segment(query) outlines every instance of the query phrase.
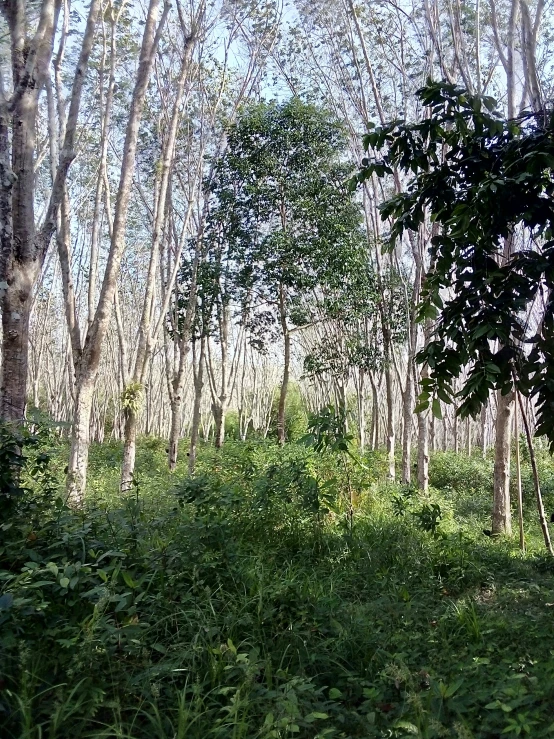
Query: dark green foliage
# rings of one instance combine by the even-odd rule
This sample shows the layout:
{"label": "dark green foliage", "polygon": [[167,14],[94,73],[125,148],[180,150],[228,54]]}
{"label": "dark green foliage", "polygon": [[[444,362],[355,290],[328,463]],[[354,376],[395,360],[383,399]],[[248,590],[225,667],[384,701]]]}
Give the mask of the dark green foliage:
{"label": "dark green foliage", "polygon": [[213,175],[206,185],[209,209],[204,241],[207,247],[207,269],[211,271],[218,298],[214,301],[220,311],[231,303],[239,307],[240,320],[249,328],[254,346],[262,350],[283,331],[282,321],[286,319],[293,326],[308,323],[313,292],[323,285],[338,288],[347,274],[356,272],[363,238],[360,209],[347,192],[346,180],[353,168],[342,163],[346,147],[343,127],[326,111],[293,98],[283,103],[262,103],[245,107],[237,121],[228,127],[226,152],[215,162]]}
{"label": "dark green foliage", "polygon": [[[319,493],[332,478],[338,493],[347,481],[330,447],[342,433],[327,413],[328,429],[320,418],[319,436],[329,441],[319,453],[299,443],[280,447],[268,442],[226,443],[222,451],[201,447],[196,478],[175,479],[175,490],[161,490],[164,444],[145,438],[139,445],[138,489],[121,500],[115,478],[113,500],[92,495],[86,510],[74,512],[54,500],[32,527],[25,515],[15,515],[0,553],[0,736],[21,739],[90,737],[276,739],[441,737],[491,739],[500,736],[552,737],[554,668],[550,605],[554,600],[551,563],[535,553],[540,545],[535,529],[528,529],[530,552],[524,559],[509,542],[495,542],[480,533],[485,518],[471,502],[489,497],[482,493],[488,461],[459,459],[463,468],[457,478],[451,455],[436,455],[430,467],[435,489],[428,498],[389,483],[377,486],[382,460],[374,454],[363,459],[366,486],[356,503],[356,526],[346,535],[340,496],[338,514],[324,512]],[[105,477],[122,451],[115,444],[92,449],[91,486],[106,495]],[[394,516],[392,496],[406,498],[405,515]],[[44,478],[28,479],[25,486],[40,494]],[[47,442],[53,471],[59,466],[57,451]],[[541,458],[541,474],[548,473],[548,460]]]}
{"label": "dark green foliage", "polygon": [[[429,365],[430,377],[424,380],[419,407],[426,408],[434,397],[450,403],[453,381],[466,366],[470,371],[460,394],[459,415],[476,414],[494,388],[507,393],[515,381],[522,393],[535,395],[538,409],[538,434],[546,434],[554,446],[553,346],[554,304],[551,299],[554,277],[554,119],[549,113],[529,114],[508,122],[497,115],[493,98],[473,96],[457,86],[444,83],[430,83],[417,94],[431,115],[415,125],[397,121],[369,133],[364,140],[366,147],[379,153],[381,159],[366,160],[358,178],[361,182],[374,173],[382,177],[398,169],[413,176],[407,188],[382,205],[383,218],[392,218],[391,242],[401,237],[406,229],[417,230],[428,212],[438,228],[431,244],[432,267],[426,281],[420,317],[438,318],[435,335],[419,357]],[[534,300],[545,303],[544,315],[537,320],[526,321],[526,314]],[[514,239],[517,246],[514,255],[507,259],[502,256],[506,239]]]}

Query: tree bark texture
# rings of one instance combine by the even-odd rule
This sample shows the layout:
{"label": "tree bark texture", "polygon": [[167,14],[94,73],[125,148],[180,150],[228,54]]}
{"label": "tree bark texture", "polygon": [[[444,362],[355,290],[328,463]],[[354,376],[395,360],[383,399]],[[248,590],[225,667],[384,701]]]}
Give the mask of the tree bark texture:
{"label": "tree bark texture", "polygon": [[498,391],[498,400],[496,426],[493,503],[492,520],[492,534],[499,534],[512,535],[512,523],[510,501],[510,455],[514,405],[514,396],[513,391],[504,396]]}
{"label": "tree bark texture", "polygon": [[286,399],[288,389],[290,370],[291,339],[286,320],[284,288],[280,288],[280,315],[281,327],[283,332],[284,342],[283,376],[279,396],[277,425],[278,441],[282,446],[285,443],[286,437],[286,421],[285,417]]}

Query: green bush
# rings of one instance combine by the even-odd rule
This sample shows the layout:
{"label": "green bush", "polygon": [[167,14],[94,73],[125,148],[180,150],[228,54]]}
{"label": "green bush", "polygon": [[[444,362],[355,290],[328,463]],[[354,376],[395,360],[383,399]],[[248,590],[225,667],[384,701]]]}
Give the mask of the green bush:
{"label": "green bush", "polygon": [[[209,445],[200,446],[196,477],[166,475],[164,444],[141,438],[137,458],[139,487],[122,500],[116,479],[106,483],[108,467],[117,462],[120,446],[109,444],[91,449],[91,485],[103,495],[91,497],[83,510],[69,510],[56,495],[45,496],[32,527],[27,514],[37,495],[64,482],[59,466],[64,453],[40,441],[32,454],[49,453],[52,475],[31,477],[4,530],[0,551],[0,736],[10,739],[90,737],[276,739],[435,737],[553,736],[554,644],[549,603],[554,600],[551,563],[538,551],[538,529],[528,527],[528,555],[522,557],[510,541],[490,541],[464,512],[468,499],[482,495],[489,506],[489,492],[465,469],[467,489],[447,484],[425,496],[384,480],[373,481],[367,501],[356,507],[353,531],[345,530],[343,513],[325,513],[321,492],[331,480],[340,500],[343,478],[333,453],[318,453],[302,444],[277,445],[272,441],[227,442],[219,453]],[[401,515],[395,515],[394,496],[405,497]],[[381,455],[371,455],[376,464],[362,471],[371,479]],[[436,470],[445,473],[447,460],[440,456]]]}

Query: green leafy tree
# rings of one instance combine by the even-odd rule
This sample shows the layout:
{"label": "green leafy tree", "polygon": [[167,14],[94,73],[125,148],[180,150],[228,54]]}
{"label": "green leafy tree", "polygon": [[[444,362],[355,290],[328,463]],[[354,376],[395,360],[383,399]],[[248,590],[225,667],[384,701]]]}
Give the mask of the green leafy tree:
{"label": "green leafy tree", "polygon": [[[389,175],[398,170],[413,176],[404,190],[383,204],[382,215],[392,219],[391,240],[396,241],[407,229],[417,230],[429,212],[437,227],[431,246],[432,269],[426,278],[420,317],[436,319],[435,335],[418,357],[430,368],[419,401],[419,410],[431,405],[435,415],[440,415],[439,401],[452,402],[454,380],[466,370],[457,414],[475,417],[493,389],[505,396],[515,389],[535,399],[538,419],[537,434],[547,436],[554,450],[554,305],[552,301],[554,282],[554,118],[551,112],[529,113],[507,121],[499,115],[493,98],[473,95],[452,84],[430,83],[417,93],[430,115],[415,125],[396,120],[365,135],[365,147],[379,153],[380,158],[365,159],[357,180]],[[546,544],[551,548],[538,485],[537,500]],[[494,531],[497,508],[497,468],[495,464]],[[532,308],[544,305],[541,316]],[[501,452],[497,443],[497,461]]]}
{"label": "green leafy tree", "polygon": [[348,193],[346,183],[351,167],[344,163],[345,137],[342,127],[327,111],[293,98],[283,103],[262,103],[246,108],[236,122],[229,127],[226,153],[216,161],[214,175],[207,189],[211,203],[206,236],[213,250],[225,251],[227,258],[218,260],[233,272],[233,290],[226,295],[239,306],[238,312],[260,349],[280,334],[284,347],[284,363],[278,410],[278,436],[281,443],[285,441],[285,404],[290,372],[291,329],[309,321],[308,304],[323,286],[337,286],[357,261],[363,238],[360,226],[361,210]]}
{"label": "green leafy tree", "polygon": [[[406,229],[418,229],[428,211],[440,227],[431,244],[432,269],[426,279],[421,316],[436,319],[435,336],[419,356],[431,369],[420,399],[420,408],[439,398],[451,403],[453,381],[467,367],[469,371],[460,393],[459,415],[476,415],[492,389],[509,392],[515,384],[522,393],[536,396],[538,407],[538,434],[546,434],[554,447],[554,306],[551,297],[554,280],[554,118],[550,115],[527,114],[516,120],[503,120],[496,112],[493,98],[469,95],[464,89],[445,83],[431,83],[417,93],[421,101],[430,108],[430,116],[416,125],[396,121],[365,136],[365,145],[384,154],[380,159],[366,159],[357,179],[392,173],[394,167],[414,175],[405,190],[382,205],[382,216],[394,218],[389,238],[396,241]],[[545,300],[544,314],[538,323],[528,319],[532,302]],[[505,240],[519,236],[522,247],[506,257],[504,248]]]}

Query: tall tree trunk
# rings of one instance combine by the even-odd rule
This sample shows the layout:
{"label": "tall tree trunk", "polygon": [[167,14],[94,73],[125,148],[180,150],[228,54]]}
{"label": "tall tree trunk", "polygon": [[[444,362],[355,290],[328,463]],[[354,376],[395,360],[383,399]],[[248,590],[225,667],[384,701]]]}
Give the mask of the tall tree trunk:
{"label": "tall tree trunk", "polygon": [[429,444],[428,421],[426,412],[418,413],[418,487],[424,492],[428,492],[429,482]]}
{"label": "tall tree trunk", "polygon": [[168,464],[170,472],[174,472],[176,468],[178,457],[179,444],[182,422],[182,409],[183,405],[182,394],[182,387],[181,392],[177,392],[171,403],[171,423],[169,439],[168,460]]}
{"label": "tall tree trunk", "polygon": [[214,444],[217,449],[221,449],[223,445],[225,437],[225,421],[227,402],[226,398],[220,397],[216,403],[212,404],[212,410],[214,417]]}
{"label": "tall tree trunk", "polygon": [[480,417],[480,434],[479,441],[482,454],[483,458],[487,457],[486,456],[488,443],[487,436],[487,402],[482,407]]}
{"label": "tall tree trunk", "polygon": [[281,286],[279,299],[280,311],[280,319],[284,340],[284,351],[283,374],[279,397],[277,426],[278,440],[281,445],[285,444],[286,436],[285,417],[286,399],[289,381],[290,367],[290,356],[291,342],[286,319],[285,299],[284,288]]}
{"label": "tall tree trunk", "polygon": [[[432,424],[433,416],[427,411],[423,411],[418,414],[417,420],[418,430],[418,486],[423,492],[427,492],[429,484],[429,457],[430,445],[434,446],[434,425]],[[427,318],[424,328],[424,347],[426,347],[431,339],[432,329],[432,322]],[[428,378],[429,372],[429,367],[425,364],[420,371],[419,382]]]}
{"label": "tall tree trunk", "polygon": [[453,446],[455,454],[459,454],[459,417],[457,413],[458,410],[457,405],[454,405],[453,426]]}
{"label": "tall tree trunk", "polygon": [[379,447],[379,405],[377,384],[376,383],[372,373],[369,374],[372,391],[372,396],[371,441],[371,450],[376,451]]}
{"label": "tall tree trunk", "polygon": [[360,451],[363,455],[365,451],[366,441],[366,409],[365,386],[365,375],[364,371],[361,367],[358,372],[357,400],[358,408],[358,415],[359,437]]}
{"label": "tall tree trunk", "polygon": [[411,480],[411,453],[412,431],[413,393],[412,370],[412,364],[413,358],[410,350],[407,364],[406,383],[403,404],[403,421],[402,444],[402,483],[409,484]]}
{"label": "tall tree trunk", "polygon": [[[81,388],[77,387],[76,413],[75,420],[80,425],[73,431],[80,437],[76,442],[80,448],[90,438],[79,426],[90,422],[91,405],[87,396],[93,392],[100,362],[102,347],[108,329],[117,283],[117,279],[125,246],[125,232],[136,158],[137,141],[143,106],[155,56],[169,7],[165,5],[160,24],[157,23],[159,0],[150,0],[143,36],[138,69],[127,123],[122,162],[109,250],[105,272],[96,313],[88,331],[79,363],[78,376],[85,384],[85,398],[81,401]],[[68,498],[74,504],[80,504],[84,498],[88,457],[88,450],[71,455],[67,482]]]}
{"label": "tall tree trunk", "polygon": [[[205,355],[206,337],[201,337],[200,353],[198,363],[194,378],[194,386],[195,392],[193,410],[189,455],[189,465],[188,463],[189,474],[193,474],[195,469],[201,413],[201,408],[202,394],[204,383],[204,373]],[[194,344],[193,346],[193,355],[194,353]]]}
{"label": "tall tree trunk", "polygon": [[512,526],[510,500],[510,455],[514,405],[514,392],[503,395],[498,390],[498,400],[496,426],[493,503],[492,518],[492,534],[499,534],[512,535]]}
{"label": "tall tree trunk", "polygon": [[134,406],[127,406],[124,411],[125,422],[124,427],[124,443],[122,464],[121,471],[121,481],[120,486],[121,492],[126,492],[131,489],[134,476],[134,472],[136,455],[136,441],[138,421],[137,414]]}
{"label": "tall tree trunk", "polygon": [[90,438],[91,414],[96,377],[96,373],[90,373],[78,379],[73,415],[71,443],[67,479],[67,499],[73,505],[81,505],[83,498],[83,492],[86,487]]}
{"label": "tall tree trunk", "polygon": [[34,38],[27,36],[30,23],[25,2],[3,3],[1,9],[8,26],[11,44],[11,63],[14,88],[10,101],[3,100],[0,113],[0,301],[3,315],[2,360],[0,388],[0,416],[8,420],[20,421],[24,418],[27,388],[29,328],[33,289],[39,276],[57,221],[68,169],[75,155],[73,149],[83,83],[86,75],[100,1],[91,1],[86,28],[74,76],[62,152],[56,170],[43,226],[36,233],[34,212],[35,186],[36,121],[39,96],[48,76],[60,5],[52,0],[44,0],[40,5],[40,15]]}
{"label": "tall tree trunk", "polygon": [[2,298],[2,328],[3,332],[2,353],[2,377],[0,401],[0,417],[5,420],[18,422],[24,420],[26,401],[29,342],[29,329],[32,298],[31,291],[34,280],[30,280],[24,270],[17,267],[4,273],[10,289],[5,289]]}
{"label": "tall tree trunk", "polygon": [[386,443],[386,448],[388,463],[388,475],[390,479],[394,480],[396,475],[395,468],[395,440],[394,417],[394,405],[393,384],[392,371],[390,363],[390,352],[389,355],[389,362],[385,356],[385,380],[386,392],[387,414]]}

